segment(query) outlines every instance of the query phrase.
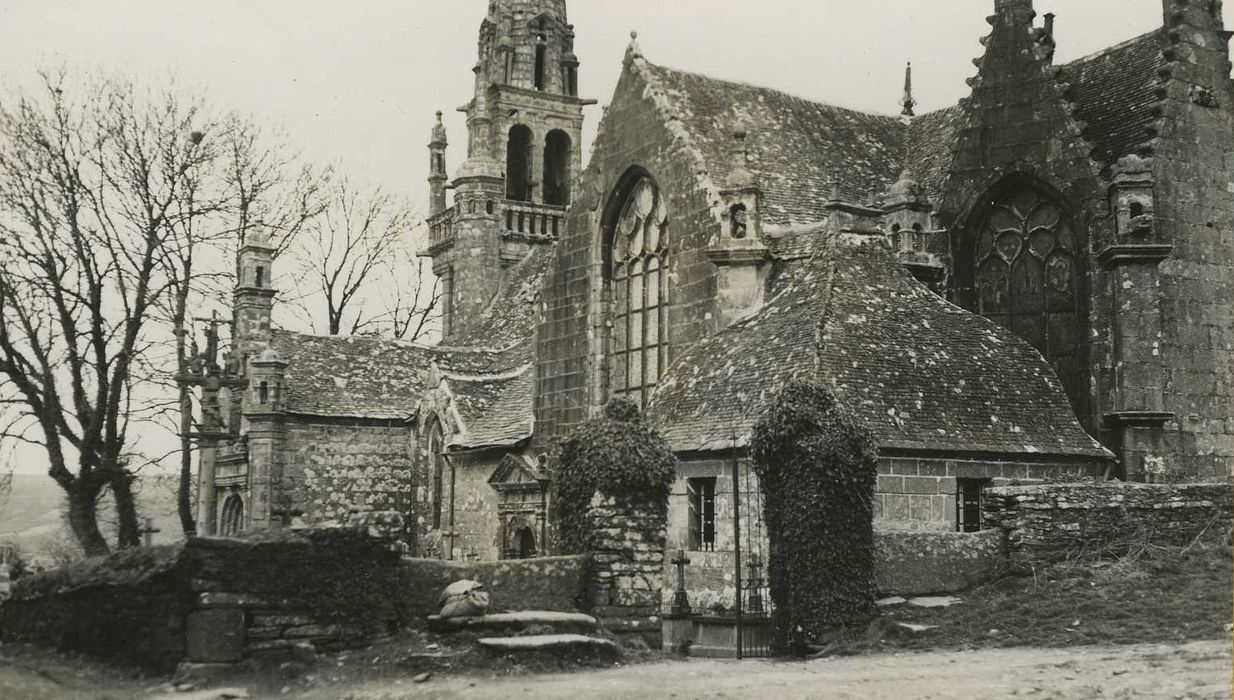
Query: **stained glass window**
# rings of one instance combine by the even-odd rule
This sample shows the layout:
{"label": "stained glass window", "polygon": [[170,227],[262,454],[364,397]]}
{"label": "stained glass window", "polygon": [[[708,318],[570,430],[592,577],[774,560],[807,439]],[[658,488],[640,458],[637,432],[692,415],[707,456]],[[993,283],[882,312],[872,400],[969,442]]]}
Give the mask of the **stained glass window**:
{"label": "stained glass window", "polygon": [[992,209],[978,230],[974,257],[977,312],[1011,330],[1034,345],[1053,366],[1077,406],[1084,390],[1078,355],[1081,328],[1077,236],[1072,223],[1060,207],[1036,190],[1025,188],[994,200]]}
{"label": "stained glass window", "polygon": [[610,280],[613,301],[610,386],[613,397],[626,397],[643,406],[658,381],[666,361],[665,333],[667,317],[666,290],[666,261],[668,250],[666,231],[668,218],[666,206],[658,189],[650,178],[644,177],[635,184],[623,205],[613,234],[612,265]]}

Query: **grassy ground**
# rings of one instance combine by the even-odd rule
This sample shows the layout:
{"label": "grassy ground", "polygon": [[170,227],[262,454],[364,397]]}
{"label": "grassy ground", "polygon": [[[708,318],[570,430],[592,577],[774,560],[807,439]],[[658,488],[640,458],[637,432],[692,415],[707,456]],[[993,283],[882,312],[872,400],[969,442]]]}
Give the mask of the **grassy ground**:
{"label": "grassy ground", "polygon": [[[962,602],[949,608],[922,608],[904,605],[883,608],[883,617],[857,638],[838,643],[830,651],[839,655],[902,650],[965,649],[1025,646],[1051,648],[1098,644],[1134,644],[1218,639],[1228,636],[1227,626],[1234,618],[1232,587],[1234,568],[1228,542],[1197,543],[1188,549],[1140,547],[1122,557],[1094,562],[1066,562],[1039,568],[1021,567],[999,580],[960,594]],[[900,622],[938,627],[919,633],[908,632],[893,624]]]}

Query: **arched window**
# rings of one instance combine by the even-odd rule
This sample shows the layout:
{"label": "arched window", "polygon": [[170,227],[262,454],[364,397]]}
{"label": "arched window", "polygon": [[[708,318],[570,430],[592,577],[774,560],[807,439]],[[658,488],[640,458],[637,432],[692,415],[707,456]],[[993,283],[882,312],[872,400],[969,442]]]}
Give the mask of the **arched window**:
{"label": "arched window", "polygon": [[434,418],[429,430],[426,455],[431,471],[432,483],[431,502],[432,511],[431,526],[435,531],[442,527],[443,519],[443,509],[442,504],[444,492],[444,479],[446,468],[446,462],[444,454],[444,434],[440,421]]}
{"label": "arched window", "polygon": [[614,210],[618,213],[610,229],[609,272],[612,306],[612,328],[610,362],[610,394],[614,397],[626,397],[643,406],[658,382],[666,362],[667,298],[668,212],[661,193],[649,177],[643,175],[618,193],[624,195]]}
{"label": "arched window", "polygon": [[547,47],[546,26],[545,19],[539,18],[537,26],[537,43],[535,51],[534,80],[535,89],[542,91],[546,89]]}
{"label": "arched window", "polygon": [[544,151],[544,203],[557,206],[566,206],[569,202],[569,178],[571,147],[570,137],[564,132],[560,130],[553,130],[548,134]]}
{"label": "arched window", "polygon": [[974,280],[976,311],[1014,332],[1037,348],[1054,368],[1077,409],[1081,408],[1086,386],[1080,365],[1079,348],[1082,337],[1081,292],[1082,277],[1078,265],[1082,251],[1082,242],[1071,219],[1049,196],[1035,188],[1024,186],[995,195],[976,232],[972,272]]}
{"label": "arched window", "polygon": [[226,537],[235,536],[244,530],[244,503],[242,497],[237,493],[233,493],[224,500],[220,515],[219,535]]}
{"label": "arched window", "polygon": [[532,197],[531,176],[531,157],[533,136],[529,127],[522,125],[515,125],[510,129],[508,141],[506,174],[507,198],[516,201],[531,201]]}

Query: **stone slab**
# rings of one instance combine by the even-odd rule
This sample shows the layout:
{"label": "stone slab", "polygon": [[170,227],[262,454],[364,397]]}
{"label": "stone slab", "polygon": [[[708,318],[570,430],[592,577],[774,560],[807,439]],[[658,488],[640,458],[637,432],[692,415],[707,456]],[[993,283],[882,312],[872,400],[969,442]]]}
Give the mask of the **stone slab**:
{"label": "stone slab", "polygon": [[558,650],[570,648],[588,648],[615,653],[619,651],[617,644],[609,640],[574,634],[556,634],[554,635],[538,635],[518,637],[496,637],[482,638],[477,642],[481,647],[498,651],[537,651]]}
{"label": "stone slab", "polygon": [[962,602],[962,600],[953,596],[926,596],[908,599],[908,604],[917,607],[930,608],[949,607]]}

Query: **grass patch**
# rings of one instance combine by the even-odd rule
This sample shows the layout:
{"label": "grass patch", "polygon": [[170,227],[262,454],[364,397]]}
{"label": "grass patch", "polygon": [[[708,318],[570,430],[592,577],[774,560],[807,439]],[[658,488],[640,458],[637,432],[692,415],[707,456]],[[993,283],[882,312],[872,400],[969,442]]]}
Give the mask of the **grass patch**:
{"label": "grass patch", "polygon": [[[1197,542],[1185,548],[1137,547],[1116,558],[1091,561],[1074,560],[1043,567],[1018,567],[1000,579],[959,594],[963,602],[948,608],[927,609],[904,605],[883,608],[881,617],[860,635],[833,644],[827,653],[850,654],[905,650],[964,649],[1029,646],[1051,648],[1101,644],[1175,643],[1224,638],[1234,614],[1232,595],[1234,568],[1228,538],[1213,538],[1221,541]],[[938,627],[924,632],[910,633],[895,625],[901,622]]]}

